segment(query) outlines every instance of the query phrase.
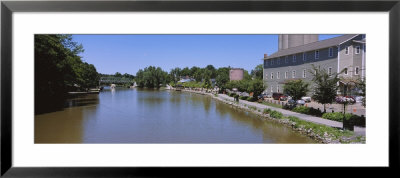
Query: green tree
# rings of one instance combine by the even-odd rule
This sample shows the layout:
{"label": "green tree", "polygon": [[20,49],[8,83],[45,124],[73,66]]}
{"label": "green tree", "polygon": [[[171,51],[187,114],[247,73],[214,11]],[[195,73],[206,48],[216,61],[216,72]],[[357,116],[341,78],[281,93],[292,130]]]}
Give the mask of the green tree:
{"label": "green tree", "polygon": [[244,80],[251,80],[252,78],[252,77],[247,70],[244,70],[243,79]]}
{"label": "green tree", "polygon": [[255,79],[250,81],[249,80],[248,89],[247,87],[247,92],[249,93],[253,92],[253,97],[255,97],[255,98],[259,96],[264,91],[266,87],[263,82],[262,79]]}
{"label": "green tree", "polygon": [[216,68],[212,65],[208,65],[204,68],[210,72],[210,78],[211,78],[215,79],[217,75],[217,73]]}
{"label": "green tree", "polygon": [[292,80],[288,82],[284,85],[284,93],[289,95],[290,96],[295,100],[298,100],[302,98],[300,97],[306,96],[306,95],[309,90],[309,83],[305,83],[303,80],[299,79],[297,80]]}
{"label": "green tree", "polygon": [[315,85],[314,88],[314,93],[312,97],[313,99],[324,106],[324,112],[326,112],[326,104],[331,104],[335,99],[337,95],[338,87],[340,87],[336,84],[340,81],[338,75],[344,71],[330,75],[328,73],[325,69],[321,69],[316,67],[312,65],[313,70],[309,71],[313,76],[312,82],[313,81]]}
{"label": "green tree", "polygon": [[216,84],[221,90],[222,91],[227,87],[225,86],[229,81],[230,80],[229,77],[229,70],[231,69],[224,67],[223,68],[219,68],[217,71]]}
{"label": "green tree", "polygon": [[68,91],[73,91],[84,88],[96,86],[98,81],[98,74],[95,68],[92,64],[85,63],[81,59],[80,53],[84,52],[82,45],[74,42],[71,35],[35,35],[34,38],[35,78],[35,114],[41,113],[53,110],[59,107],[63,107],[65,97]]}
{"label": "green tree", "polygon": [[180,79],[181,73],[181,69],[178,67],[177,67],[173,69],[172,68],[169,74],[170,78],[170,80],[174,82],[175,85]]}
{"label": "green tree", "polygon": [[159,88],[169,83],[168,77],[168,73],[164,71],[159,67],[150,66],[143,69],[144,70],[141,69],[137,72],[136,77],[136,82],[138,86],[138,87],[143,88],[141,87],[154,88]]}
{"label": "green tree", "polygon": [[197,70],[196,71],[193,76],[193,77],[197,82],[201,82],[203,78],[203,75],[204,69],[200,69],[200,68]]}
{"label": "green tree", "polygon": [[144,72],[142,69],[138,69],[140,70],[136,73],[136,82],[137,86],[141,88],[145,87]]}
{"label": "green tree", "polygon": [[122,74],[118,72],[117,72],[113,75],[116,77],[122,77]]}
{"label": "green tree", "polygon": [[362,104],[365,108],[366,104],[366,79],[364,78],[360,78],[359,80],[358,78],[357,84],[357,88],[361,90],[361,92],[357,93],[361,96],[363,96],[362,103]]}
{"label": "green tree", "polygon": [[194,67],[190,68],[190,72],[189,76],[194,77],[196,73],[200,70],[200,68],[196,66],[192,66]]}
{"label": "green tree", "polygon": [[181,76],[185,77],[186,76],[190,76],[190,69],[187,67],[186,67],[182,69],[181,72]]}
{"label": "green tree", "polygon": [[263,79],[263,64],[260,64],[256,66],[255,69],[254,68],[251,72],[251,76],[252,76],[257,79]]}

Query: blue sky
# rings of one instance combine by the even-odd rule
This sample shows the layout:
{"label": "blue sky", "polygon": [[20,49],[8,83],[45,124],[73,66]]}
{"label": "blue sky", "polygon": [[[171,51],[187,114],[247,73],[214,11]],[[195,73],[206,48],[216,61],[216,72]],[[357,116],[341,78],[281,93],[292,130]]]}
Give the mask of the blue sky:
{"label": "blue sky", "polygon": [[[278,35],[73,35],[73,40],[82,44],[85,51],[81,55],[83,60],[94,65],[99,73],[108,74],[113,74],[117,72],[123,73],[127,73],[135,75],[137,71],[151,65],[159,67],[168,72],[173,68],[178,67],[182,68],[195,66],[204,67],[210,64],[217,68],[228,66],[242,68],[250,72],[256,65],[261,64],[264,53],[271,54],[277,51],[278,47]],[[320,35],[318,39],[322,40],[338,36],[340,35]]]}

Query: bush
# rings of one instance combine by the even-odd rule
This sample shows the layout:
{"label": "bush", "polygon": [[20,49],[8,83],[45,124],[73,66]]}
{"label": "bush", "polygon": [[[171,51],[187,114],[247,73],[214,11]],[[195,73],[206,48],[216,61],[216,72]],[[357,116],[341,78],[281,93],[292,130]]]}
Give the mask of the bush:
{"label": "bush", "polygon": [[338,121],[343,122],[344,115],[342,114],[344,113],[339,112],[335,112],[333,113],[324,113],[322,116],[322,118],[330,120]]}
{"label": "bush", "polygon": [[361,126],[365,127],[365,117],[363,117],[349,113],[344,114],[340,112],[336,112],[332,113],[324,113],[321,117],[329,120],[333,120],[336,121],[343,122],[343,119],[350,120],[354,125]]}
{"label": "bush", "polygon": [[272,110],[268,108],[266,109],[264,109],[263,112],[265,114],[269,114]]}
{"label": "bush", "polygon": [[294,108],[293,107],[292,111],[305,114],[309,114],[310,113],[310,109],[308,107],[302,106],[298,106]]}
{"label": "bush", "polygon": [[315,115],[313,116],[321,117],[323,113],[322,112],[321,110],[310,107],[309,110],[310,108],[309,113],[311,115]]}
{"label": "bush", "polygon": [[243,100],[247,100],[248,97],[246,96],[240,96],[239,99]]}
{"label": "bush", "polygon": [[271,117],[274,118],[280,119],[283,118],[283,114],[277,111],[271,111],[270,114]]}
{"label": "bush", "polygon": [[247,101],[253,102],[256,101],[256,98],[254,97],[249,97],[248,96]]}

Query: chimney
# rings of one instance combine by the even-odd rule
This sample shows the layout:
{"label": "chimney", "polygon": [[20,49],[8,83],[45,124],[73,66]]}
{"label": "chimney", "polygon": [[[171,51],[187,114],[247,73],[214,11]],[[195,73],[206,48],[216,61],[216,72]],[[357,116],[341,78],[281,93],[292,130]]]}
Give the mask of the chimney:
{"label": "chimney", "polygon": [[264,54],[264,58],[267,58],[269,56],[266,54]]}

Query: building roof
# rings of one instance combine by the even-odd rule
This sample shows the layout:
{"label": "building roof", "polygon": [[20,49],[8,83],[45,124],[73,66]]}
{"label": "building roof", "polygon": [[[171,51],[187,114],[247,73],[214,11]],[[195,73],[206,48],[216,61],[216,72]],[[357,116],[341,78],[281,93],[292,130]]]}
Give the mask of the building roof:
{"label": "building roof", "polygon": [[346,34],[348,35],[344,35],[337,37],[333,38],[315,42],[303,45],[290,48],[286,49],[280,50],[265,58],[263,59],[269,59],[278,57],[285,56],[298,53],[320,49],[338,45],[347,41],[353,38],[359,34]]}

